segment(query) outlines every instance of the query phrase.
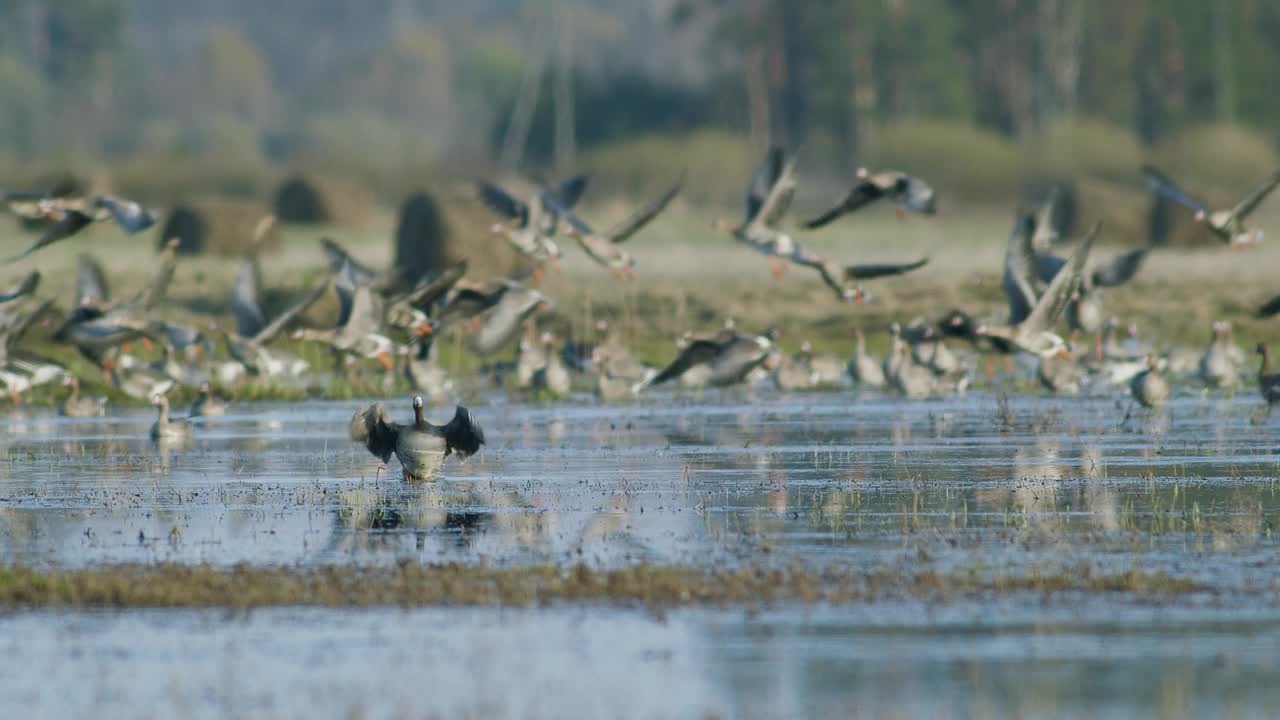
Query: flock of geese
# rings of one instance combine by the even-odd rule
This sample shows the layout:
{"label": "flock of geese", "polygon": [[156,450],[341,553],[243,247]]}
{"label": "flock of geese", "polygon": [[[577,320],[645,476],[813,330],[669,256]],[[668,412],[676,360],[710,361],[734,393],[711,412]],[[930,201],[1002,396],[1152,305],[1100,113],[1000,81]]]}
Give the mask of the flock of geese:
{"label": "flock of geese", "polygon": [[[636,261],[623,246],[669,206],[684,185],[684,176],[614,226],[597,230],[576,212],[589,180],[583,174],[521,194],[488,182],[478,183],[478,197],[498,217],[491,230],[530,262],[529,274],[480,280],[468,277],[465,261],[416,277],[396,267],[380,270],[367,266],[332,239],[319,243],[329,277],[268,316],[256,248],[275,221],[265,217],[229,291],[230,324],[197,327],[161,318],[178,258],[174,241],[163,249],[149,284],[130,297],[114,297],[100,263],[81,254],[70,312],[58,312],[51,300],[37,297],[41,274],[33,270],[0,296],[0,381],[16,405],[30,388],[60,380],[67,390],[59,409],[71,417],[102,415],[106,401],[80,395],[80,379],[59,363],[19,346],[32,327],[43,323],[53,341],[73,347],[99,370],[103,382],[127,396],[151,401],[158,409],[152,439],[175,443],[192,437],[196,418],[227,413],[227,404],[213,391],[250,380],[307,383],[311,365],[274,342],[284,336],[325,347],[345,374],[380,368],[389,388],[398,375],[421,393],[413,399],[414,421],[398,424],[380,402],[360,410],[351,419],[350,436],[385,463],[395,454],[407,478],[431,477],[448,455],[471,456],[484,442],[484,431],[464,406],[443,426],[426,421],[424,397],[437,402],[455,395],[454,381],[440,362],[438,336],[457,336],[480,358],[490,358],[515,344],[515,358],[482,367],[483,377],[513,388],[564,397],[585,377],[604,400],[621,401],[667,383],[698,389],[770,382],[787,391],[850,385],[891,389],[911,400],[964,392],[984,356],[988,375],[999,357],[1011,371],[1017,356],[1032,359],[1039,384],[1053,393],[1077,394],[1100,384],[1124,387],[1145,407],[1159,407],[1171,396],[1170,377],[1197,376],[1206,388],[1236,388],[1247,371],[1247,358],[1233,342],[1230,323],[1215,321],[1209,346],[1153,352],[1104,311],[1103,291],[1126,283],[1138,273],[1151,248],[1142,248],[1099,260],[1090,257],[1102,225],[1092,227],[1063,258],[1052,251],[1064,241],[1054,233],[1055,192],[1034,210],[1018,212],[1008,240],[1001,281],[1009,312],[997,320],[981,321],[958,309],[937,320],[891,324],[891,350],[882,360],[869,356],[861,329],[854,329],[851,357],[813,352],[807,343],[789,357],[780,351],[776,328],[757,333],[740,332],[731,318],[714,334],[683,333],[676,341],[677,355],[664,367],[648,367],[633,354],[615,327],[600,321],[589,340],[559,339],[538,325],[538,316],[554,309],[555,302],[536,288],[545,264],[555,265],[562,254],[558,236],[572,238],[588,257],[623,281],[634,276]],[[776,279],[792,265],[814,272],[842,303],[864,301],[863,281],[908,273],[927,264],[928,257],[895,264],[846,264],[821,257],[781,228],[796,190],[795,159],[779,148],[771,148],[750,177],[741,221],[717,220],[712,226],[767,259]],[[155,224],[155,213],[135,202],[111,196],[68,197],[39,192],[0,192],[0,201],[19,217],[46,223],[40,238],[10,264],[76,235],[95,222],[115,222],[125,233],[140,233]],[[827,211],[801,224],[808,230],[822,227],[876,202],[892,203],[899,216],[937,213],[936,193],[924,180],[901,172],[858,170],[850,191]],[[1280,171],[1231,209],[1210,210],[1155,167],[1142,168],[1154,192],[1191,210],[1195,219],[1229,246],[1259,243],[1263,232],[1248,225],[1250,215],[1280,183]],[[332,325],[298,328],[299,318],[332,288],[338,302]],[[1280,401],[1280,374],[1271,370],[1266,346],[1260,344],[1259,386],[1268,411]],[[171,417],[168,394],[177,385],[200,389],[185,418]],[[1260,316],[1280,313],[1280,296],[1259,309]],[[1070,331],[1066,338],[1055,331],[1064,320]]]}

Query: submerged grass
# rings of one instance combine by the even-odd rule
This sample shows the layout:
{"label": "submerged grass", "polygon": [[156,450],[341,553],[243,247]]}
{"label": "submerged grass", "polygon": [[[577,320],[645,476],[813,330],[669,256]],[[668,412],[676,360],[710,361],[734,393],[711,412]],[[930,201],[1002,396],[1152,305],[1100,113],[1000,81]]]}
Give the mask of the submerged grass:
{"label": "submerged grass", "polygon": [[331,607],[513,606],[520,607],[560,604],[602,604],[660,609],[698,605],[765,605],[785,602],[851,604],[906,598],[950,601],[996,595],[1080,593],[1127,593],[1142,599],[1157,599],[1210,591],[1208,587],[1192,580],[1134,569],[1118,574],[1096,574],[1086,567],[1000,576],[985,575],[977,572],[813,570],[799,567],[779,568],[704,569],[642,564],[616,569],[594,569],[584,565],[495,568],[462,564],[427,565],[405,562],[391,567],[324,566],[315,568],[162,564],[131,564],[75,569],[39,569],[23,565],[0,568],[0,607],[141,608],[172,607],[220,607],[240,609],[297,605]]}

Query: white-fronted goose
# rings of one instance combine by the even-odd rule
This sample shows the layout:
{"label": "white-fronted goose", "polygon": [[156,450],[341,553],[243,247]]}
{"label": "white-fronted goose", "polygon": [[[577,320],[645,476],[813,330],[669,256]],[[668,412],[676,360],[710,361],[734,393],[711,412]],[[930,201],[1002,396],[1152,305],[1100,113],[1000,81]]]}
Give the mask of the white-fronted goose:
{"label": "white-fronted goose", "polygon": [[191,439],[193,432],[193,427],[188,419],[170,419],[169,402],[165,394],[154,394],[151,401],[157,408],[157,420],[152,426],[150,432],[151,439],[158,443],[172,443],[185,441]]}
{"label": "white-fronted goose", "polygon": [[106,398],[97,398],[81,397],[79,380],[74,374],[66,373],[63,377],[63,385],[69,388],[68,394],[59,407],[60,414],[66,417],[97,417],[105,415]]}
{"label": "white-fronted goose", "polygon": [[1080,364],[1069,350],[1064,350],[1056,355],[1040,358],[1037,370],[1037,377],[1042,387],[1052,393],[1060,395],[1076,395],[1080,393],[1084,370]]}
{"label": "white-fronted goose", "polygon": [[449,455],[455,453],[464,459],[476,453],[485,442],[483,431],[470,412],[464,406],[457,406],[453,419],[443,426],[433,425],[425,419],[423,398],[416,395],[413,399],[414,419],[413,424],[403,425],[392,421],[384,405],[376,403],[354,414],[350,423],[350,436],[352,440],[364,444],[367,450],[386,464],[394,453],[401,464],[404,480],[425,480],[433,478]]}
{"label": "white-fronted goose", "polygon": [[1164,197],[1193,211],[1195,220],[1206,227],[1221,240],[1231,246],[1243,246],[1255,244],[1263,240],[1264,232],[1260,229],[1251,229],[1246,226],[1246,222],[1255,209],[1280,185],[1280,171],[1275,172],[1258,187],[1231,209],[1211,210],[1184,191],[1162,171],[1147,164],[1142,169],[1147,176],[1154,191]]}
{"label": "white-fronted goose", "polygon": [[48,197],[35,203],[40,215],[55,221],[29,248],[8,260],[14,262],[23,259],[43,248],[76,235],[95,222],[112,219],[128,234],[135,234],[150,228],[155,222],[155,215],[136,202],[112,196],[100,196],[91,198],[60,198]]}
{"label": "white-fronted goose", "polygon": [[788,356],[784,356],[779,363],[774,373],[775,382],[780,390],[791,392],[809,390],[816,386],[817,382],[816,376],[812,366],[812,347],[806,340],[798,353]]}
{"label": "white-fronted goose", "polygon": [[[334,279],[334,287],[339,299],[339,313],[335,327],[321,329],[303,328],[297,330],[291,335],[295,339],[328,344],[338,355],[377,360],[387,370],[393,369],[396,346],[394,342],[384,334],[385,306],[382,297],[375,294],[370,286],[355,286],[348,271],[344,270]],[[431,324],[425,322],[414,329],[417,334],[430,334],[435,331]]]}
{"label": "white-fronted goose", "polygon": [[888,378],[893,387],[906,399],[923,399],[929,397],[934,391],[937,381],[936,375],[927,367],[916,362],[908,342],[902,338],[900,334],[894,334],[887,371]]}
{"label": "white-fronted goose", "polygon": [[771,329],[758,336],[741,335],[727,327],[713,338],[691,338],[679,355],[665,368],[651,378],[635,385],[637,392],[692,373],[696,375],[700,385],[725,386],[737,384],[756,368],[766,362],[777,336],[776,330]]}
{"label": "white-fronted goose", "polygon": [[1132,378],[1130,385],[1131,394],[1141,405],[1147,408],[1156,408],[1164,405],[1170,396],[1171,392],[1170,386],[1160,369],[1158,357],[1153,354],[1147,357],[1147,368]]}
{"label": "white-fronted goose", "polygon": [[189,410],[188,417],[216,417],[225,416],[228,410],[227,403],[216,396],[209,383],[205,382],[200,385],[199,392]]}
{"label": "white-fronted goose", "polygon": [[878,362],[867,353],[866,348],[865,338],[860,328],[854,328],[855,340],[854,353],[847,366],[848,373],[856,383],[877,389],[885,387],[886,379],[882,364]]}
{"label": "white-fronted goose", "polygon": [[501,293],[497,302],[480,317],[479,329],[469,338],[469,346],[476,353],[483,356],[491,355],[507,346],[520,330],[523,323],[536,312],[554,308],[554,301],[534,289],[515,283],[510,283]]}
{"label": "white-fronted goose", "polygon": [[308,369],[308,362],[279,351],[269,349],[267,345],[296,318],[321,297],[328,287],[323,284],[313,289],[268,324],[261,306],[256,265],[251,259],[244,259],[231,293],[230,306],[237,325],[234,332],[223,331],[230,354],[252,374],[268,378],[300,375]]}
{"label": "white-fronted goose", "polygon": [[[1081,282],[1083,268],[1091,248],[1100,230],[1100,222],[1078,245],[1071,257],[1055,276],[1042,295],[1037,300],[1030,288],[1026,272],[1032,268],[1019,267],[1019,263],[1006,261],[1006,268],[1014,271],[1014,283],[1020,303],[1011,303],[1009,324],[981,326],[974,331],[978,334],[1002,339],[1024,352],[1044,357],[1056,355],[1066,347],[1065,341],[1051,330],[1077,291]],[[1031,306],[1029,312],[1020,319],[1021,303]]]}
{"label": "white-fronted goose", "polygon": [[1242,369],[1245,363],[1245,357],[1242,351],[1234,344],[1232,326],[1228,321],[1218,320],[1211,325],[1213,338],[1201,357],[1199,367],[1199,377],[1207,387],[1215,389],[1227,389],[1236,387],[1239,382]]}
{"label": "white-fronted goose", "polygon": [[572,381],[570,373],[564,364],[560,354],[555,349],[555,337],[549,332],[543,332],[538,339],[544,349],[545,363],[536,371],[533,382],[533,388],[547,392],[556,397],[565,397],[569,395]]}
{"label": "white-fronted goose", "polygon": [[609,269],[619,278],[629,277],[634,273],[635,259],[619,245],[629,239],[661,213],[679,193],[685,180],[683,175],[670,188],[617,224],[604,231],[595,231],[567,208],[557,208],[557,212],[567,221],[566,234],[576,239],[588,256],[601,265]]}
{"label": "white-fronted goose", "polygon": [[857,182],[842,202],[819,216],[804,223],[805,228],[814,229],[827,225],[843,215],[854,212],[881,199],[888,199],[895,203],[896,212],[901,219],[907,211],[927,215],[936,215],[936,198],[934,190],[921,179],[896,170],[887,170],[871,174],[866,168],[858,168],[856,174]]}
{"label": "white-fronted goose", "polygon": [[571,210],[585,189],[587,176],[581,175],[567,180],[556,189],[540,188],[525,202],[493,183],[479,182],[478,189],[480,198],[488,208],[504,218],[503,222],[495,223],[491,228],[492,232],[505,238],[514,249],[538,265],[548,261],[554,262],[563,254],[552,238],[560,220],[559,212]]}

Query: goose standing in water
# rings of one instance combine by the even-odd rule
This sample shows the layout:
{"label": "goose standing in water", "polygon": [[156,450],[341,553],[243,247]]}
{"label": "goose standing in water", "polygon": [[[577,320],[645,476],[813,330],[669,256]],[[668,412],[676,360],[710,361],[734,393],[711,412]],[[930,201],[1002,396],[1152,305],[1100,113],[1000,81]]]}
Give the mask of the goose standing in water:
{"label": "goose standing in water", "polygon": [[893,336],[888,373],[889,381],[902,396],[908,399],[923,399],[928,397],[934,392],[937,381],[935,374],[927,367],[918,363],[914,357],[909,343],[899,333]]}
{"label": "goose standing in water", "polygon": [[152,397],[152,404],[157,407],[157,420],[152,426],[150,432],[151,439],[157,443],[174,443],[183,442],[191,439],[193,432],[192,425],[188,419],[170,419],[170,411],[169,402],[166,396],[162,394],[157,394]]}
{"label": "goose standing in water", "polygon": [[783,357],[774,373],[776,383],[779,389],[788,392],[808,390],[813,388],[818,383],[812,364],[812,346],[807,341],[802,344],[800,351],[794,355]]}
{"label": "goose standing in water", "polygon": [[539,338],[546,359],[541,368],[536,371],[533,380],[533,387],[547,392],[558,398],[567,397],[571,390],[572,379],[569,371],[566,367],[560,353],[555,350],[555,337],[549,332],[543,332]]}
{"label": "goose standing in water", "polygon": [[848,363],[848,373],[857,384],[878,389],[885,387],[886,381],[883,366],[867,353],[864,334],[860,328],[854,328],[855,344],[853,356]]}
{"label": "goose standing in water", "polygon": [[1242,368],[1245,363],[1245,357],[1242,351],[1234,344],[1231,323],[1219,319],[1212,324],[1213,338],[1201,357],[1199,367],[1199,378],[1210,389],[1232,389],[1238,385]]}
{"label": "goose standing in water", "polygon": [[1155,167],[1148,165],[1142,167],[1156,193],[1194,212],[1194,218],[1225,243],[1236,248],[1260,243],[1264,236],[1262,229],[1250,229],[1245,224],[1249,217],[1256,209],[1280,184],[1280,171],[1275,172],[1258,187],[1231,209],[1211,210],[1181,189],[1172,179]]}
{"label": "goose standing in water", "polygon": [[208,381],[200,385],[199,393],[189,409],[188,417],[206,417],[225,416],[228,410],[227,403],[215,396]]}
{"label": "goose standing in water", "polygon": [[854,212],[881,199],[891,200],[900,219],[904,218],[907,211],[925,215],[936,215],[936,196],[934,190],[921,179],[896,170],[887,170],[872,174],[865,168],[858,168],[856,175],[858,181],[840,204],[804,223],[804,228],[813,229],[822,227],[846,214]]}
{"label": "goose standing in water", "polygon": [[1267,413],[1269,417],[1275,405],[1280,404],[1280,373],[1271,372],[1269,358],[1269,352],[1266,344],[1258,343],[1255,350],[1261,357],[1258,375],[1260,395],[1267,404]]}
{"label": "goose standing in water", "polygon": [[95,398],[81,397],[79,380],[75,375],[68,373],[63,375],[63,385],[69,388],[69,393],[59,407],[60,414],[66,417],[97,417],[105,415],[106,398]]}
{"label": "goose standing in water", "polygon": [[448,456],[455,453],[464,460],[477,452],[486,443],[483,431],[470,412],[464,406],[457,406],[453,419],[443,426],[433,425],[424,418],[424,403],[421,396],[415,396],[413,400],[414,422],[404,425],[392,421],[384,405],[376,403],[354,414],[350,423],[350,436],[353,441],[361,443],[385,464],[393,454],[401,462],[404,480],[427,480],[434,477]]}
{"label": "goose standing in water", "polygon": [[1147,369],[1134,376],[1130,384],[1131,395],[1143,406],[1150,409],[1164,406],[1171,394],[1170,386],[1159,367],[1160,361],[1156,355],[1152,354],[1147,356]]}

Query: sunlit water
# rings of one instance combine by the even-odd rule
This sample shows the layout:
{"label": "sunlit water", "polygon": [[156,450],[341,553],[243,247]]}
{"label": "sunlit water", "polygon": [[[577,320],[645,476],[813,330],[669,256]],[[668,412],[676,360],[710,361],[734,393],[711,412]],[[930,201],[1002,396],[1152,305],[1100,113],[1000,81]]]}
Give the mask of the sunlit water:
{"label": "sunlit water", "polygon": [[[763,612],[682,610],[658,619],[638,610],[591,609],[362,611],[274,610],[229,618],[221,612],[16,613],[0,621],[0,676],[23,679],[0,703],[54,717],[104,708],[117,715],[264,716],[596,716],[663,717],[1084,715],[1267,713],[1276,706],[1276,662],[1280,660],[1280,558],[1274,533],[1280,518],[1280,421],[1257,422],[1252,399],[1182,397],[1160,414],[1127,413],[1114,399],[1015,398],[1007,407],[990,394],[912,404],[845,393],[753,398],[730,394],[611,407],[582,402],[533,407],[491,395],[472,404],[490,445],[466,464],[450,461],[436,482],[405,484],[394,459],[387,470],[344,436],[357,401],[244,406],[201,425],[191,448],[155,448],[147,438],[151,413],[75,421],[34,413],[0,419],[0,561],[66,566],[125,561],[306,564],[420,562],[624,564],[641,560],[699,565],[794,564],[912,572],[930,569],[992,572],[1161,570],[1224,589],[1163,603],[1123,597],[1068,597],[822,608],[765,608]],[[405,399],[392,404],[396,415],[411,416]]]}

